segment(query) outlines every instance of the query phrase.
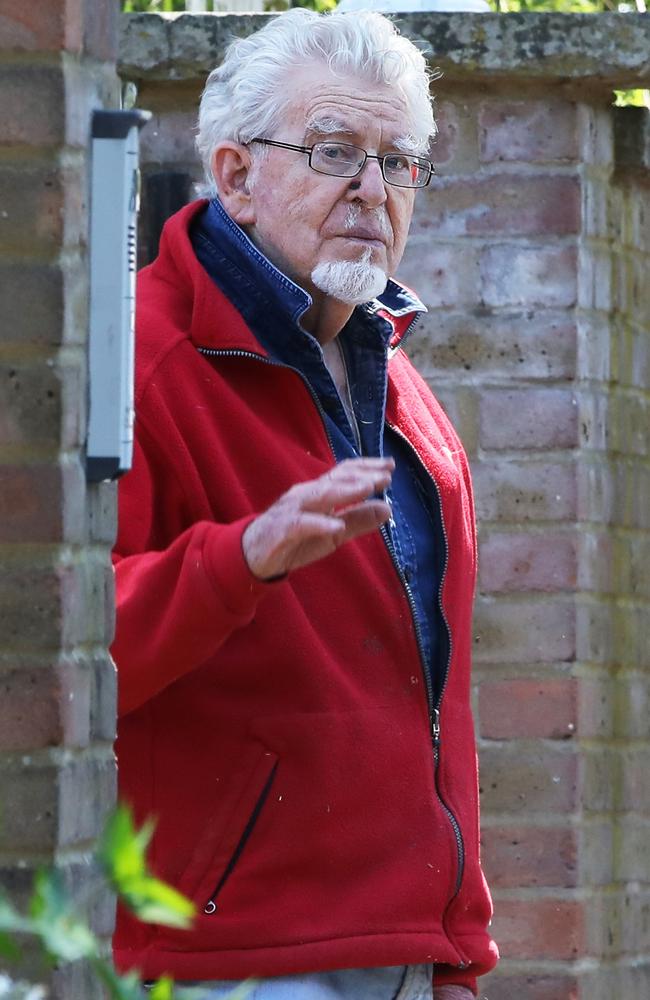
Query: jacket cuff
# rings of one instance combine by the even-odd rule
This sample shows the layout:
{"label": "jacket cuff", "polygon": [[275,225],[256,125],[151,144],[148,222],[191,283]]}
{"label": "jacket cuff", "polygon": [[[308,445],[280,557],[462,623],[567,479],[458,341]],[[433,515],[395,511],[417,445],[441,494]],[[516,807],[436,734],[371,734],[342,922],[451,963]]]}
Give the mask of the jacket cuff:
{"label": "jacket cuff", "polygon": [[244,556],[242,544],[243,533],[257,515],[251,515],[227,525],[208,524],[203,546],[204,565],[214,588],[225,608],[236,617],[252,617],[258,600],[276,581],[262,581],[252,573]]}

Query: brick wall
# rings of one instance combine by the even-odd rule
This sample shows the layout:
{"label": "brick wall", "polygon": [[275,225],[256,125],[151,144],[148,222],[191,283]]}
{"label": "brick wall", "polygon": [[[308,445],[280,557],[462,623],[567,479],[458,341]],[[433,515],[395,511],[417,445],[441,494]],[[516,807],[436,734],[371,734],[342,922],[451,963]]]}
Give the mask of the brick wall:
{"label": "brick wall", "polygon": [[[115,70],[118,6],[110,0],[53,0],[36,4],[0,0],[0,81],[3,125],[0,139],[0,491],[0,883],[24,900],[36,865],[56,861],[71,885],[81,890],[93,878],[89,858],[95,836],[114,797],[114,671],[105,650],[112,631],[112,583],[108,551],[114,530],[113,487],[86,487],[82,456],[86,415],[87,322],[88,140],[91,108],[118,105],[119,85]],[[55,997],[90,999],[97,994],[82,969],[48,973]],[[98,932],[109,935],[113,917],[111,900],[106,898],[95,907],[93,918]],[[27,953],[23,968],[35,976],[34,958]]]}
{"label": "brick wall", "polygon": [[[650,148],[648,114],[612,108],[612,88],[647,84],[650,18],[614,15],[438,15],[400,17],[402,29],[423,41],[444,76],[434,84],[440,133],[434,152],[440,178],[418,197],[412,233],[399,276],[418,290],[431,310],[412,336],[409,352],[453,418],[472,460],[480,525],[480,577],[475,626],[475,707],[481,762],[484,863],[495,897],[494,931],[505,959],[481,987],[490,1000],[633,1000],[650,995],[650,724],[650,575],[650,294]],[[249,32],[263,18],[131,18],[122,24],[121,73],[140,87],[140,103],[155,115],[142,137],[149,214],[164,213],[165,203],[196,194],[201,175],[192,149],[195,108],[205,76],[220,57],[228,32]]]}
{"label": "brick wall", "polygon": [[[410,351],[460,429],[473,464],[480,521],[481,567],[475,631],[475,704],[481,759],[485,867],[495,892],[495,933],[505,956],[500,969],[482,987],[489,1000],[634,1000],[650,994],[650,898],[648,781],[650,480],[649,442],[650,322],[647,293],[650,172],[647,116],[611,108],[611,88],[647,84],[650,19],[633,15],[406,15],[401,27],[427,44],[444,75],[436,84],[441,134],[435,150],[440,181],[419,197],[412,237],[399,275],[416,286],[432,310],[413,336]],[[90,107],[117,104],[112,63],[116,5],[108,0],[50,0],[46,7],[0,1],[0,65],[5,113],[0,158],[0,301],[7,318],[0,334],[0,529],[2,645],[0,656],[0,880],[22,894],[35,863],[55,857],[72,882],[87,882],[89,848],[113,789],[113,674],[105,652],[113,622],[107,551],[114,529],[113,488],[86,488],[81,461],[85,427],[87,275],[87,138]],[[193,194],[199,173],[192,149],[192,122],[203,79],[222,52],[229,31],[251,31],[262,17],[133,17],[123,23],[122,75],[140,86],[139,104],[155,112],[143,135],[146,235],[155,234],[156,216]],[[92,997],[81,970],[76,980],[54,979],[60,997]],[[109,905],[96,915],[99,927],[109,932]]]}

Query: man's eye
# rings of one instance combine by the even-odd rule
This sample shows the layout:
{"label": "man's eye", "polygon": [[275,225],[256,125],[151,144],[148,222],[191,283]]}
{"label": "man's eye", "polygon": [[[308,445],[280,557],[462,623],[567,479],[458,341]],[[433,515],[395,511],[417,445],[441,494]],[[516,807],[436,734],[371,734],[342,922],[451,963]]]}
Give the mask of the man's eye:
{"label": "man's eye", "polygon": [[347,152],[345,148],[339,145],[329,144],[321,147],[321,153],[327,158],[333,160],[344,158],[349,158],[350,156],[349,152]]}
{"label": "man's eye", "polygon": [[392,154],[386,156],[384,160],[386,169],[394,173],[401,172],[410,172],[411,166],[411,162],[409,157],[401,155]]}

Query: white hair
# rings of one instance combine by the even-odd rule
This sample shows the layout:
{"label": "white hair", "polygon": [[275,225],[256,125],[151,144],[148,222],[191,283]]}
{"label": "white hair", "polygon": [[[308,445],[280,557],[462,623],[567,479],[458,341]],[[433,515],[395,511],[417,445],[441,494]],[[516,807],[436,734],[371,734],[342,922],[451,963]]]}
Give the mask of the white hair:
{"label": "white hair", "polygon": [[372,250],[368,247],[364,249],[361,259],[357,261],[344,260],[320,262],[313,270],[311,276],[314,285],[330,297],[352,305],[359,305],[377,297],[385,290],[388,278],[385,272],[379,267],[371,263]]}
{"label": "white hair", "polygon": [[408,137],[413,152],[424,153],[436,131],[429,88],[430,78],[424,57],[417,47],[401,34],[391,21],[377,12],[365,11],[350,13],[333,12],[322,14],[302,8],[294,8],[275,17],[260,30],[249,37],[235,40],[228,46],[223,62],[209,74],[200,104],[196,145],[201,157],[209,190],[216,191],[211,168],[212,155],[218,143],[225,140],[246,143],[258,136],[271,137],[277,133],[295,96],[287,75],[294,68],[319,63],[330,68],[334,73],[361,76],[372,83],[393,85],[402,91],[409,109],[411,133]]}

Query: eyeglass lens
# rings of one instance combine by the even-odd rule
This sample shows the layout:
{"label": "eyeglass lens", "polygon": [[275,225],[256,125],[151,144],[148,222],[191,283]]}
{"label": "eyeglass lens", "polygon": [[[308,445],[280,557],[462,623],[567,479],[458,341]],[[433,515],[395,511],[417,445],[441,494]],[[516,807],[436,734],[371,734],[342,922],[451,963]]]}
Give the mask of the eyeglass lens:
{"label": "eyeglass lens", "polygon": [[[349,144],[330,142],[320,142],[311,147],[310,166],[316,171],[339,176],[355,176],[362,168],[366,160],[366,154],[363,149]],[[396,153],[387,155],[381,159],[382,172],[385,180],[398,186],[413,187],[424,186],[428,180],[430,171],[413,156]]]}

